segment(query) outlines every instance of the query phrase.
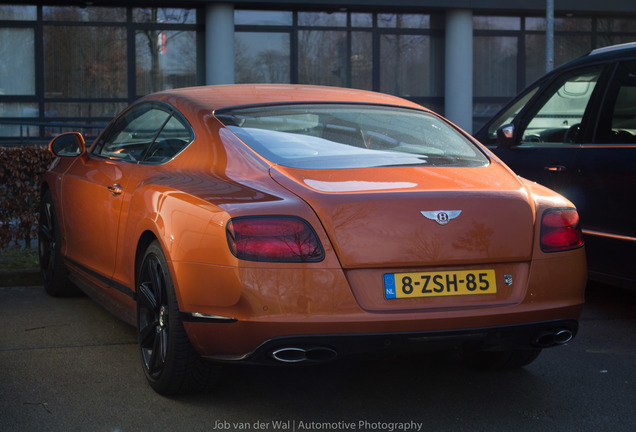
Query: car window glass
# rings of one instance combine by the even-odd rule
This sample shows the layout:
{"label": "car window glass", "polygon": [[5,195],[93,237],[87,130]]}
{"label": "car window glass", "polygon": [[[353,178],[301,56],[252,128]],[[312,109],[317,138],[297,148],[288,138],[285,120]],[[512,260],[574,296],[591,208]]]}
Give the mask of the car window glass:
{"label": "car window glass", "polygon": [[601,143],[618,144],[632,144],[636,143],[636,61],[621,63],[618,67],[613,81],[608,92],[608,108],[607,113],[611,113],[611,118],[607,119],[602,116],[599,126],[597,142]]}
{"label": "car window glass", "polygon": [[531,116],[521,135],[521,145],[528,145],[576,143],[586,109],[602,71],[603,66],[595,66],[590,68],[569,72],[562,75],[546,90],[542,96],[535,114]]}
{"label": "car window glass", "polygon": [[539,87],[538,85],[526,93],[507,109],[496,119],[491,124],[488,129],[487,141],[485,143],[491,144],[497,142],[497,130],[501,127],[505,125],[511,124],[518,114],[536,93]]}
{"label": "car window glass", "polygon": [[440,166],[486,166],[490,161],[470,140],[442,119],[425,111],[368,105],[307,104],[303,105],[289,105],[220,111],[217,116],[236,136],[262,156],[274,163],[294,168],[320,169],[415,165]]}
{"label": "car window glass", "polygon": [[168,120],[171,114],[166,111],[155,108],[151,105],[145,104],[132,109],[123,115],[117,122],[109,132],[108,136],[97,150],[96,153],[104,157],[120,159],[133,162],[142,161],[145,155],[164,125]]}
{"label": "car window glass", "polygon": [[192,136],[189,128],[176,117],[171,116],[151,146],[147,150],[143,158],[143,162],[148,163],[164,163],[171,159],[190,143]]}

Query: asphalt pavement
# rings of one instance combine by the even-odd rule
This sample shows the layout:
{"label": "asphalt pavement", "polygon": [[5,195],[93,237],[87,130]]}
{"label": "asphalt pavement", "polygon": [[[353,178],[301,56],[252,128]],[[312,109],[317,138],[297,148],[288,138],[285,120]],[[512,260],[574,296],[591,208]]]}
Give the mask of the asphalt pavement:
{"label": "asphalt pavement", "polygon": [[48,297],[41,286],[0,287],[0,431],[214,431],[218,430],[317,431],[514,431],[633,431],[636,420],[636,293],[603,286],[589,288],[579,335],[568,345],[545,350],[535,362],[521,370],[497,372],[472,370],[451,353],[367,359],[356,358],[314,367],[291,367],[227,366],[216,389],[208,394],[165,398],[154,393],[145,381],[138,356],[134,329],[112,316],[85,296],[63,299]]}

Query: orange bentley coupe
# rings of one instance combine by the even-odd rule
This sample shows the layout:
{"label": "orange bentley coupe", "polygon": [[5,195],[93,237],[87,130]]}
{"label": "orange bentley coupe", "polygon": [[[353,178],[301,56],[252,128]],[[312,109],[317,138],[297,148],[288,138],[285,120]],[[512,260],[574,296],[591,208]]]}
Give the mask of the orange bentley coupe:
{"label": "orange bentley coupe", "polygon": [[142,368],[151,386],[162,395],[209,389],[224,362],[317,363],[353,354],[408,350],[414,354],[431,347],[458,350],[471,364],[491,368],[521,367],[535,360],[542,349],[569,342],[577,332],[586,281],[585,253],[576,209],[568,200],[541,186],[517,176],[481,144],[437,114],[401,98],[366,91],[301,85],[227,85],[170,90],[143,97],[113,120],[89,147],[79,133],[60,134],[48,145],[55,158],[43,178],[39,230],[40,265],[46,291],[53,296],[67,296],[78,287],[110,311],[136,327]]}

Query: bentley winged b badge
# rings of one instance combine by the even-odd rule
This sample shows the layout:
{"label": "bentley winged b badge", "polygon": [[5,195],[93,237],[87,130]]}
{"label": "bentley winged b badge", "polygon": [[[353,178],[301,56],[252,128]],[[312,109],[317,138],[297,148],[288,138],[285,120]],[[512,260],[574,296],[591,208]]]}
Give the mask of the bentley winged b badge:
{"label": "bentley winged b badge", "polygon": [[457,218],[461,214],[462,210],[438,210],[436,211],[421,211],[421,214],[427,218],[436,222],[441,225],[445,225],[451,220]]}

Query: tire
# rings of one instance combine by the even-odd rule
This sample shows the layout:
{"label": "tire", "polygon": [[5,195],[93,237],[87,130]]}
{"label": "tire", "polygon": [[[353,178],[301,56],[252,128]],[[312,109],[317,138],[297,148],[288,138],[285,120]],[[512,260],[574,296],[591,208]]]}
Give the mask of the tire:
{"label": "tire", "polygon": [[484,370],[500,370],[521,368],[533,362],[540,354],[542,350],[539,348],[531,348],[527,349],[513,349],[497,351],[466,351],[461,353],[463,359],[472,367]]}
{"label": "tire", "polygon": [[158,394],[171,395],[206,391],[210,389],[218,377],[218,366],[206,361],[199,356],[189,341],[181,320],[173,283],[166,260],[159,243],[155,240],[146,250],[137,276],[137,322],[138,344],[143,370],[150,385]]}
{"label": "tire", "polygon": [[39,262],[43,286],[48,294],[55,297],[64,297],[79,294],[79,290],[68,280],[68,271],[63,261],[61,253],[61,234],[57,217],[51,193],[47,190],[42,197],[40,207],[38,234]]}

